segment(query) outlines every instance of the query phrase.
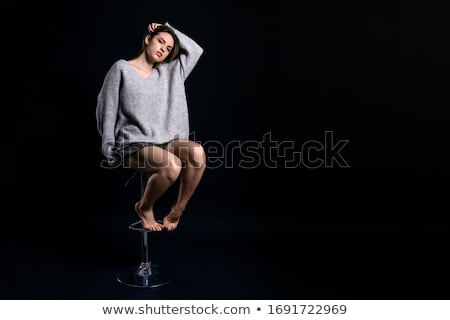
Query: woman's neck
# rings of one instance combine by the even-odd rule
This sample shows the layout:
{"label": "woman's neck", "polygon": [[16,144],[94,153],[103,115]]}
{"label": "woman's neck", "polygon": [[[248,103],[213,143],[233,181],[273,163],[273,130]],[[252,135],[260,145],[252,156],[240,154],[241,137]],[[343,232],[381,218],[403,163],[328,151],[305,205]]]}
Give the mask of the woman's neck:
{"label": "woman's neck", "polygon": [[128,61],[136,70],[140,74],[145,77],[149,76],[151,74],[153,70],[153,63],[149,61],[147,59],[145,54],[142,54],[137,57]]}

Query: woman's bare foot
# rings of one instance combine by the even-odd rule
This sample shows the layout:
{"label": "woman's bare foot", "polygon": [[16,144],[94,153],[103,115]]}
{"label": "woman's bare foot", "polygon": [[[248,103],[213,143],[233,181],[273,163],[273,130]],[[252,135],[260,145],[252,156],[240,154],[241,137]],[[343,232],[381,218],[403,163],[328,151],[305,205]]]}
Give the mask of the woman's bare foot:
{"label": "woman's bare foot", "polygon": [[171,209],[170,213],[166,215],[163,219],[163,223],[164,227],[165,228],[169,231],[173,231],[177,226],[178,224],[183,211],[182,209],[178,209],[173,206]]}
{"label": "woman's bare foot", "polygon": [[154,215],[152,210],[148,210],[146,211],[142,210],[142,205],[141,201],[138,201],[135,205],[135,209],[138,215],[142,222],[142,224],[145,229],[149,229],[153,231],[162,231],[164,226],[159,223],[155,220]]}

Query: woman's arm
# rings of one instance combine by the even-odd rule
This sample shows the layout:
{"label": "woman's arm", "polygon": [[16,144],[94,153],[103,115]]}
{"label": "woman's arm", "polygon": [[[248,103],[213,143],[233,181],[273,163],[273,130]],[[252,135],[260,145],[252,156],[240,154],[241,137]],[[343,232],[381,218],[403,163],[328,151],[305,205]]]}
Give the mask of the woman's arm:
{"label": "woman's arm", "polygon": [[[175,28],[166,21],[165,25],[173,29],[180,42],[180,54],[178,58],[180,62],[183,79],[186,79],[193,69],[194,68],[203,52],[203,48],[202,48],[192,39],[186,35]],[[152,31],[158,26],[162,24],[157,23],[150,23],[148,27],[148,31]]]}
{"label": "woman's arm", "polygon": [[119,104],[120,72],[116,62],[109,70],[106,75],[101,89],[97,97],[96,117],[97,121],[97,129],[102,138],[101,152],[105,156],[108,166],[114,165],[117,160],[114,156],[115,136],[115,126]]}
{"label": "woman's arm", "polygon": [[165,24],[173,29],[178,38],[180,42],[180,54],[179,58],[184,79],[186,79],[193,69],[197,63],[200,57],[203,53],[203,49],[192,39],[186,35],[175,28],[167,22]]}

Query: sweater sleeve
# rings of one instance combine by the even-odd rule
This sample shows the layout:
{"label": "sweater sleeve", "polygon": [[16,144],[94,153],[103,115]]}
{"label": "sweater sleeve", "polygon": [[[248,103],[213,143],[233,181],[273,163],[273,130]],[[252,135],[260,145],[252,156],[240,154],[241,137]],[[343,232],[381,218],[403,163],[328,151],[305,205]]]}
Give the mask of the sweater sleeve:
{"label": "sweater sleeve", "polygon": [[96,117],[97,121],[97,129],[102,139],[101,152],[106,159],[108,165],[110,166],[115,165],[117,160],[114,156],[115,136],[115,126],[119,104],[119,93],[121,74],[116,62],[108,71],[104,79],[102,87],[97,97]]}
{"label": "sweater sleeve", "polygon": [[181,66],[181,71],[183,79],[185,80],[191,72],[197,63],[200,57],[203,53],[203,49],[193,40],[186,35],[175,28],[167,22],[165,24],[173,29],[180,42],[180,52],[179,59]]}

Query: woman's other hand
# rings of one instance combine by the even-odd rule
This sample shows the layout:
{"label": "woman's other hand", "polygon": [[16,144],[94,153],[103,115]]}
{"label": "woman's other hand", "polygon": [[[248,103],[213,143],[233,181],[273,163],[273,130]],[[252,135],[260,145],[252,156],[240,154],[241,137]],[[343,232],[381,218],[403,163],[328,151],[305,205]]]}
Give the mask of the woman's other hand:
{"label": "woman's other hand", "polygon": [[148,30],[149,32],[153,32],[157,27],[163,25],[160,23],[152,22],[154,23],[150,23],[148,26]]}

